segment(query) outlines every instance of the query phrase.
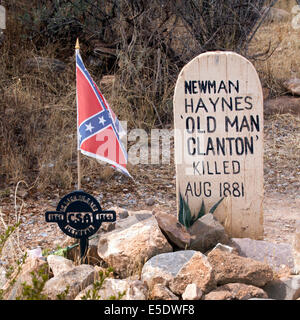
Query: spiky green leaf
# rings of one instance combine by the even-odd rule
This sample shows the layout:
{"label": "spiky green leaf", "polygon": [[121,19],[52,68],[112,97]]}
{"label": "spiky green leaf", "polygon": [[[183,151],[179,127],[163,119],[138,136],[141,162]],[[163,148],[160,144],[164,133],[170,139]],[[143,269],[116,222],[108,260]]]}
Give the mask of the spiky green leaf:
{"label": "spiky green leaf", "polygon": [[205,215],[205,206],[204,201],[202,198],[202,202],[200,210],[197,215],[193,222],[194,222],[200,218]]}
{"label": "spiky green leaf", "polygon": [[213,205],[209,211],[209,213],[213,214],[221,202],[223,201],[224,197],[222,197],[217,203]]}

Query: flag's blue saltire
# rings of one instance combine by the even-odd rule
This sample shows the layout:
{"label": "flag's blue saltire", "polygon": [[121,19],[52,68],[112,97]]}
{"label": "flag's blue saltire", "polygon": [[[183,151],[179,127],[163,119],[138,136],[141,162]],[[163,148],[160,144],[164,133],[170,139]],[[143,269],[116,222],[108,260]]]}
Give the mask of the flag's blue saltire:
{"label": "flag's blue saltire", "polygon": [[127,162],[127,153],[120,139],[125,132],[119,121],[85,67],[78,50],[76,50],[76,82],[77,104],[77,120],[78,142],[78,149],[84,154],[108,163],[131,178],[131,176],[126,168]]}

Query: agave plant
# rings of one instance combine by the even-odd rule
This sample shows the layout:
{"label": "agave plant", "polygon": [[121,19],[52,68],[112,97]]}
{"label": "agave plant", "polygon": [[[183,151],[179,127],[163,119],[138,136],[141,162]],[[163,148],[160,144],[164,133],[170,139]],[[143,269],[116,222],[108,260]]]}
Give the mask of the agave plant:
{"label": "agave plant", "polygon": [[[180,192],[180,199],[179,214],[178,218],[179,222],[187,228],[190,228],[196,220],[197,220],[206,214],[206,210],[204,202],[203,198],[202,200],[201,206],[200,210],[196,216],[195,214],[195,216],[191,214],[191,211],[187,203],[184,199]],[[213,205],[209,211],[209,213],[213,214],[217,208],[224,198],[223,196],[218,202]]]}

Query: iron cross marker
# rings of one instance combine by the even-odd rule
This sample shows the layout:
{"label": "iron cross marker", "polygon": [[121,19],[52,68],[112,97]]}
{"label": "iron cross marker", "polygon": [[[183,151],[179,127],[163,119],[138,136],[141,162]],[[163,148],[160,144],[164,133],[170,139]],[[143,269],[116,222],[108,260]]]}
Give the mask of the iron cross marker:
{"label": "iron cross marker", "polygon": [[63,232],[69,236],[80,240],[80,246],[81,258],[85,257],[88,247],[88,238],[97,232],[103,221],[104,222],[112,222],[116,221],[116,212],[111,210],[107,211],[103,211],[98,201],[92,196],[82,191],[74,191],[63,197],[59,202],[55,211],[46,211],[45,216],[46,222],[55,222]]}

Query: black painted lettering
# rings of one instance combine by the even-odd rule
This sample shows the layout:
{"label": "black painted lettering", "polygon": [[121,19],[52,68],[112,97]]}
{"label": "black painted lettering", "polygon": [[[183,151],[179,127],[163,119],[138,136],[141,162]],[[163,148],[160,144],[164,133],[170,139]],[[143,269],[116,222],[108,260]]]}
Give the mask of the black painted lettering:
{"label": "black painted lettering", "polygon": [[220,98],[218,97],[214,102],[210,97],[209,99],[210,103],[214,106],[213,107],[215,113],[217,109],[217,104]]}
{"label": "black painted lettering", "polygon": [[206,197],[210,197],[211,195],[211,183],[209,182],[204,182],[204,188],[203,186],[204,190],[204,194]]}
{"label": "black painted lettering", "polygon": [[185,94],[192,94],[192,88],[191,81],[185,81],[184,86],[185,90]]}
{"label": "black painted lettering", "polygon": [[185,196],[188,196],[189,191],[192,197],[193,196],[193,192],[190,182],[188,182],[185,193]]}
{"label": "black painted lettering", "polygon": [[[185,112],[188,113],[189,111],[193,113],[194,108],[193,103],[193,98],[190,98],[190,99],[189,103],[187,98],[185,98]],[[190,110],[187,109],[190,108]]]}
{"label": "black painted lettering", "polygon": [[[196,142],[195,138],[191,137],[187,139],[188,154],[190,155],[194,155],[196,154],[196,150],[195,146]],[[191,142],[192,144],[194,146],[191,146]]]}
{"label": "black painted lettering", "polygon": [[242,120],[241,127],[240,125],[239,132],[243,132],[241,131],[245,128],[247,128],[248,132],[250,131],[250,127],[246,116],[244,116]]}
{"label": "black painted lettering", "polygon": [[240,172],[240,165],[239,161],[233,160],[232,163],[232,173],[235,174],[239,174]]}
{"label": "black painted lettering", "polygon": [[207,155],[210,153],[208,152],[212,152],[213,155],[215,155],[215,151],[212,139],[211,137],[208,137],[207,143],[206,154]]}
{"label": "black painted lettering", "polygon": [[224,174],[231,174],[229,173],[231,172],[227,171],[229,163],[229,161],[223,161],[223,170]]}
{"label": "black painted lettering", "polygon": [[192,81],[192,92],[193,94],[197,94],[198,93],[197,90],[197,85],[196,87],[197,81]]}
{"label": "black painted lettering", "polygon": [[200,122],[201,119],[198,115],[197,120],[197,129],[198,133],[205,133],[205,130],[201,130],[201,120]]}
{"label": "black painted lettering", "polygon": [[200,173],[198,169],[198,165],[200,164],[200,161],[196,162],[198,163],[194,162],[193,163],[193,174],[196,175],[196,174],[200,175]]}
{"label": "black painted lettering", "polygon": [[213,93],[216,94],[216,81],[210,81],[209,79],[208,84],[208,90],[209,94]]}
{"label": "black painted lettering", "polygon": [[198,85],[200,90],[200,93],[202,93],[206,94],[207,90],[207,81],[198,81]]}
{"label": "black painted lettering", "polygon": [[235,116],[233,121],[232,122],[228,116],[225,116],[225,131],[228,132],[228,126],[231,126],[229,127],[234,128],[235,125],[235,129],[238,133],[238,118],[239,117]]}
{"label": "black painted lettering", "polygon": [[215,170],[215,174],[218,175],[222,174],[220,173],[222,172],[218,171],[218,168],[217,163],[218,162],[214,161]]}
{"label": "black painted lettering", "polygon": [[208,133],[212,133],[216,131],[216,119],[214,117],[210,116],[208,116],[207,119],[207,131]]}
{"label": "black painted lettering", "polygon": [[224,81],[222,80],[220,83],[219,88],[217,93],[219,94],[221,90],[224,90],[227,95],[228,92]]}
{"label": "black painted lettering", "polygon": [[248,154],[249,151],[251,155],[252,154],[254,153],[254,143],[252,135],[250,138],[250,142],[248,138],[249,137],[245,137],[244,139],[245,147],[245,154]]}
{"label": "black painted lettering", "polygon": [[231,94],[233,92],[232,88],[234,88],[235,92],[238,93],[239,93],[239,80],[236,81],[236,84],[233,83],[233,82],[229,80],[229,93]]}
{"label": "black painted lettering", "polygon": [[197,184],[198,183],[194,182],[194,194],[196,197],[200,197],[202,193],[202,185],[200,181],[199,183],[199,187],[197,191]]}
{"label": "black painted lettering", "polygon": [[199,99],[196,110],[195,111],[196,114],[199,110],[200,109],[204,109],[207,113],[208,111],[208,110],[205,104],[202,99],[203,98],[199,98]]}
{"label": "black painted lettering", "polygon": [[232,146],[232,141],[235,139],[231,137],[230,138],[226,138],[226,141],[229,141],[229,154],[232,155],[232,149],[233,151]]}
{"label": "black painted lettering", "polygon": [[252,101],[252,97],[250,96],[246,96],[245,99],[245,103],[249,106],[245,106],[245,109],[250,110],[254,107],[253,106],[252,102],[249,101]]}
{"label": "black painted lettering", "polygon": [[207,162],[207,173],[208,175],[212,175],[215,174],[211,171],[210,170],[209,162]]}
{"label": "black painted lettering", "polygon": [[254,126],[257,132],[260,132],[260,127],[259,118],[259,114],[258,116],[257,114],[255,119],[254,116],[251,115],[250,118],[251,128],[251,132],[255,131],[254,130]]}
{"label": "black painted lettering", "polygon": [[236,154],[239,155],[243,155],[244,153],[244,142],[242,138],[239,137],[235,139],[235,144]]}
{"label": "black painted lettering", "polygon": [[233,111],[233,99],[234,98],[230,97],[230,102],[228,102],[223,96],[222,99],[222,110],[224,113],[225,109],[225,104],[227,108],[231,111]]}
{"label": "black painted lettering", "polygon": [[222,138],[221,139],[217,137],[216,140],[216,147],[217,153],[219,156],[222,152],[222,155],[224,155],[224,157],[226,152],[225,147],[225,140],[226,139]]}
{"label": "black painted lettering", "polygon": [[203,140],[198,137],[197,138],[197,155],[206,155],[206,153],[201,152],[201,143]]}
{"label": "black painted lettering", "polygon": [[194,133],[195,126],[195,122],[193,117],[187,117],[186,122],[186,129],[188,133]]}
{"label": "black painted lettering", "polygon": [[245,110],[243,108],[239,108],[239,105],[241,105],[241,101],[239,101],[243,99],[243,97],[235,97],[235,109],[236,111],[240,111]]}

